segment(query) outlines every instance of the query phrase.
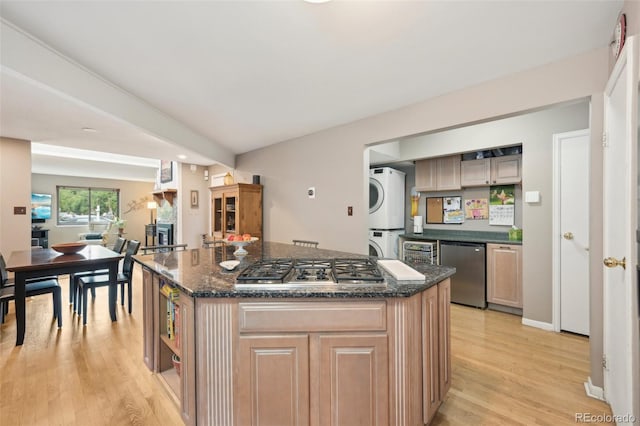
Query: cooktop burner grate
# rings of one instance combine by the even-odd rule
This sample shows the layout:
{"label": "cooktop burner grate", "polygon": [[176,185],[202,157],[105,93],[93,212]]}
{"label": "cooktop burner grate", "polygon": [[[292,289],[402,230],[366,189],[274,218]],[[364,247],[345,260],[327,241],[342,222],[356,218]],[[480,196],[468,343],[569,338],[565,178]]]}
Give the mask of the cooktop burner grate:
{"label": "cooktop burner grate", "polygon": [[337,282],[383,282],[384,278],[378,268],[376,263],[370,259],[343,259],[341,258],[334,261],[333,274]]}
{"label": "cooktop burner grate", "polygon": [[293,267],[294,269],[294,273],[292,279],[295,281],[312,281],[316,282],[329,281],[333,282],[331,274],[333,263],[332,259],[296,259]]}
{"label": "cooktop burner grate", "polygon": [[244,282],[283,282],[291,270],[293,265],[293,259],[264,259],[246,267],[237,277],[237,281]]}

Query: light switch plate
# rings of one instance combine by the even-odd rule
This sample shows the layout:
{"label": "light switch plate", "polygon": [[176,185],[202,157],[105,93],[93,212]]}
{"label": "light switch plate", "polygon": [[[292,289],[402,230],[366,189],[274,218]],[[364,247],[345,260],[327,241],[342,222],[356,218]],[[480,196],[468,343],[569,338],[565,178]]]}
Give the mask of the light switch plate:
{"label": "light switch plate", "polygon": [[309,187],[307,191],[308,198],[310,199],[314,199],[315,197],[315,187]]}
{"label": "light switch plate", "polygon": [[536,203],[540,202],[540,192],[538,191],[526,191],[525,194],[525,202],[528,203]]}

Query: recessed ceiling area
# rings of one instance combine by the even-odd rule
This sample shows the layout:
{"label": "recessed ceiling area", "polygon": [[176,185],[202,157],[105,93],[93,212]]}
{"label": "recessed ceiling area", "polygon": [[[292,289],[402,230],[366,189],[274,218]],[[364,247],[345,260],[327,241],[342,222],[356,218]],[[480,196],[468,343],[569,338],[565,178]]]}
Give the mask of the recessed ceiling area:
{"label": "recessed ceiling area", "polygon": [[[0,135],[48,144],[157,159],[175,159],[182,154],[186,163],[205,165],[219,163],[234,167],[232,156],[410,105],[427,99],[608,45],[623,1],[454,1],[335,1],[319,4],[296,1],[215,2],[61,1],[1,1],[2,36],[0,40]],[[81,130],[83,126],[98,130],[92,134]]]}

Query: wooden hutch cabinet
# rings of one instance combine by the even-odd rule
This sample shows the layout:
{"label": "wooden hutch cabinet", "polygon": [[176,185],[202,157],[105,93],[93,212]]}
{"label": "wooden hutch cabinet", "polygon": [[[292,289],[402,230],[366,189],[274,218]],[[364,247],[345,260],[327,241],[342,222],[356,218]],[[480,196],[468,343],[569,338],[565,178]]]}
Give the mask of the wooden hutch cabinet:
{"label": "wooden hutch cabinet", "polygon": [[262,186],[254,184],[239,184],[220,186],[210,188],[211,192],[211,227],[214,238],[227,238],[230,234],[239,235],[247,233],[255,237],[262,238]]}

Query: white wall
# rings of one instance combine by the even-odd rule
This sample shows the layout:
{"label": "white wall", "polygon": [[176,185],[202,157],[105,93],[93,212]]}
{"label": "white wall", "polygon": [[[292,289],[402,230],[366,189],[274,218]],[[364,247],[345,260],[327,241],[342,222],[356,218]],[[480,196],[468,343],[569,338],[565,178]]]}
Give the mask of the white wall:
{"label": "white wall", "polygon": [[[179,216],[183,219],[179,220],[180,236],[180,242],[188,244],[188,248],[196,248],[201,246],[202,242],[201,234],[209,234],[210,222],[209,223],[210,211],[210,192],[208,188],[209,181],[204,181],[204,173],[205,167],[196,166],[194,171],[190,164],[181,164],[181,186],[180,207]],[[197,191],[198,195],[198,206],[194,208],[191,204],[191,191]]]}
{"label": "white wall", "polygon": [[[12,251],[29,249],[31,245],[30,235],[31,231],[30,199],[31,175],[30,165],[31,159],[31,141],[20,140],[0,137],[0,252],[7,261]],[[27,213],[23,215],[14,215],[14,207],[25,207]]]}

